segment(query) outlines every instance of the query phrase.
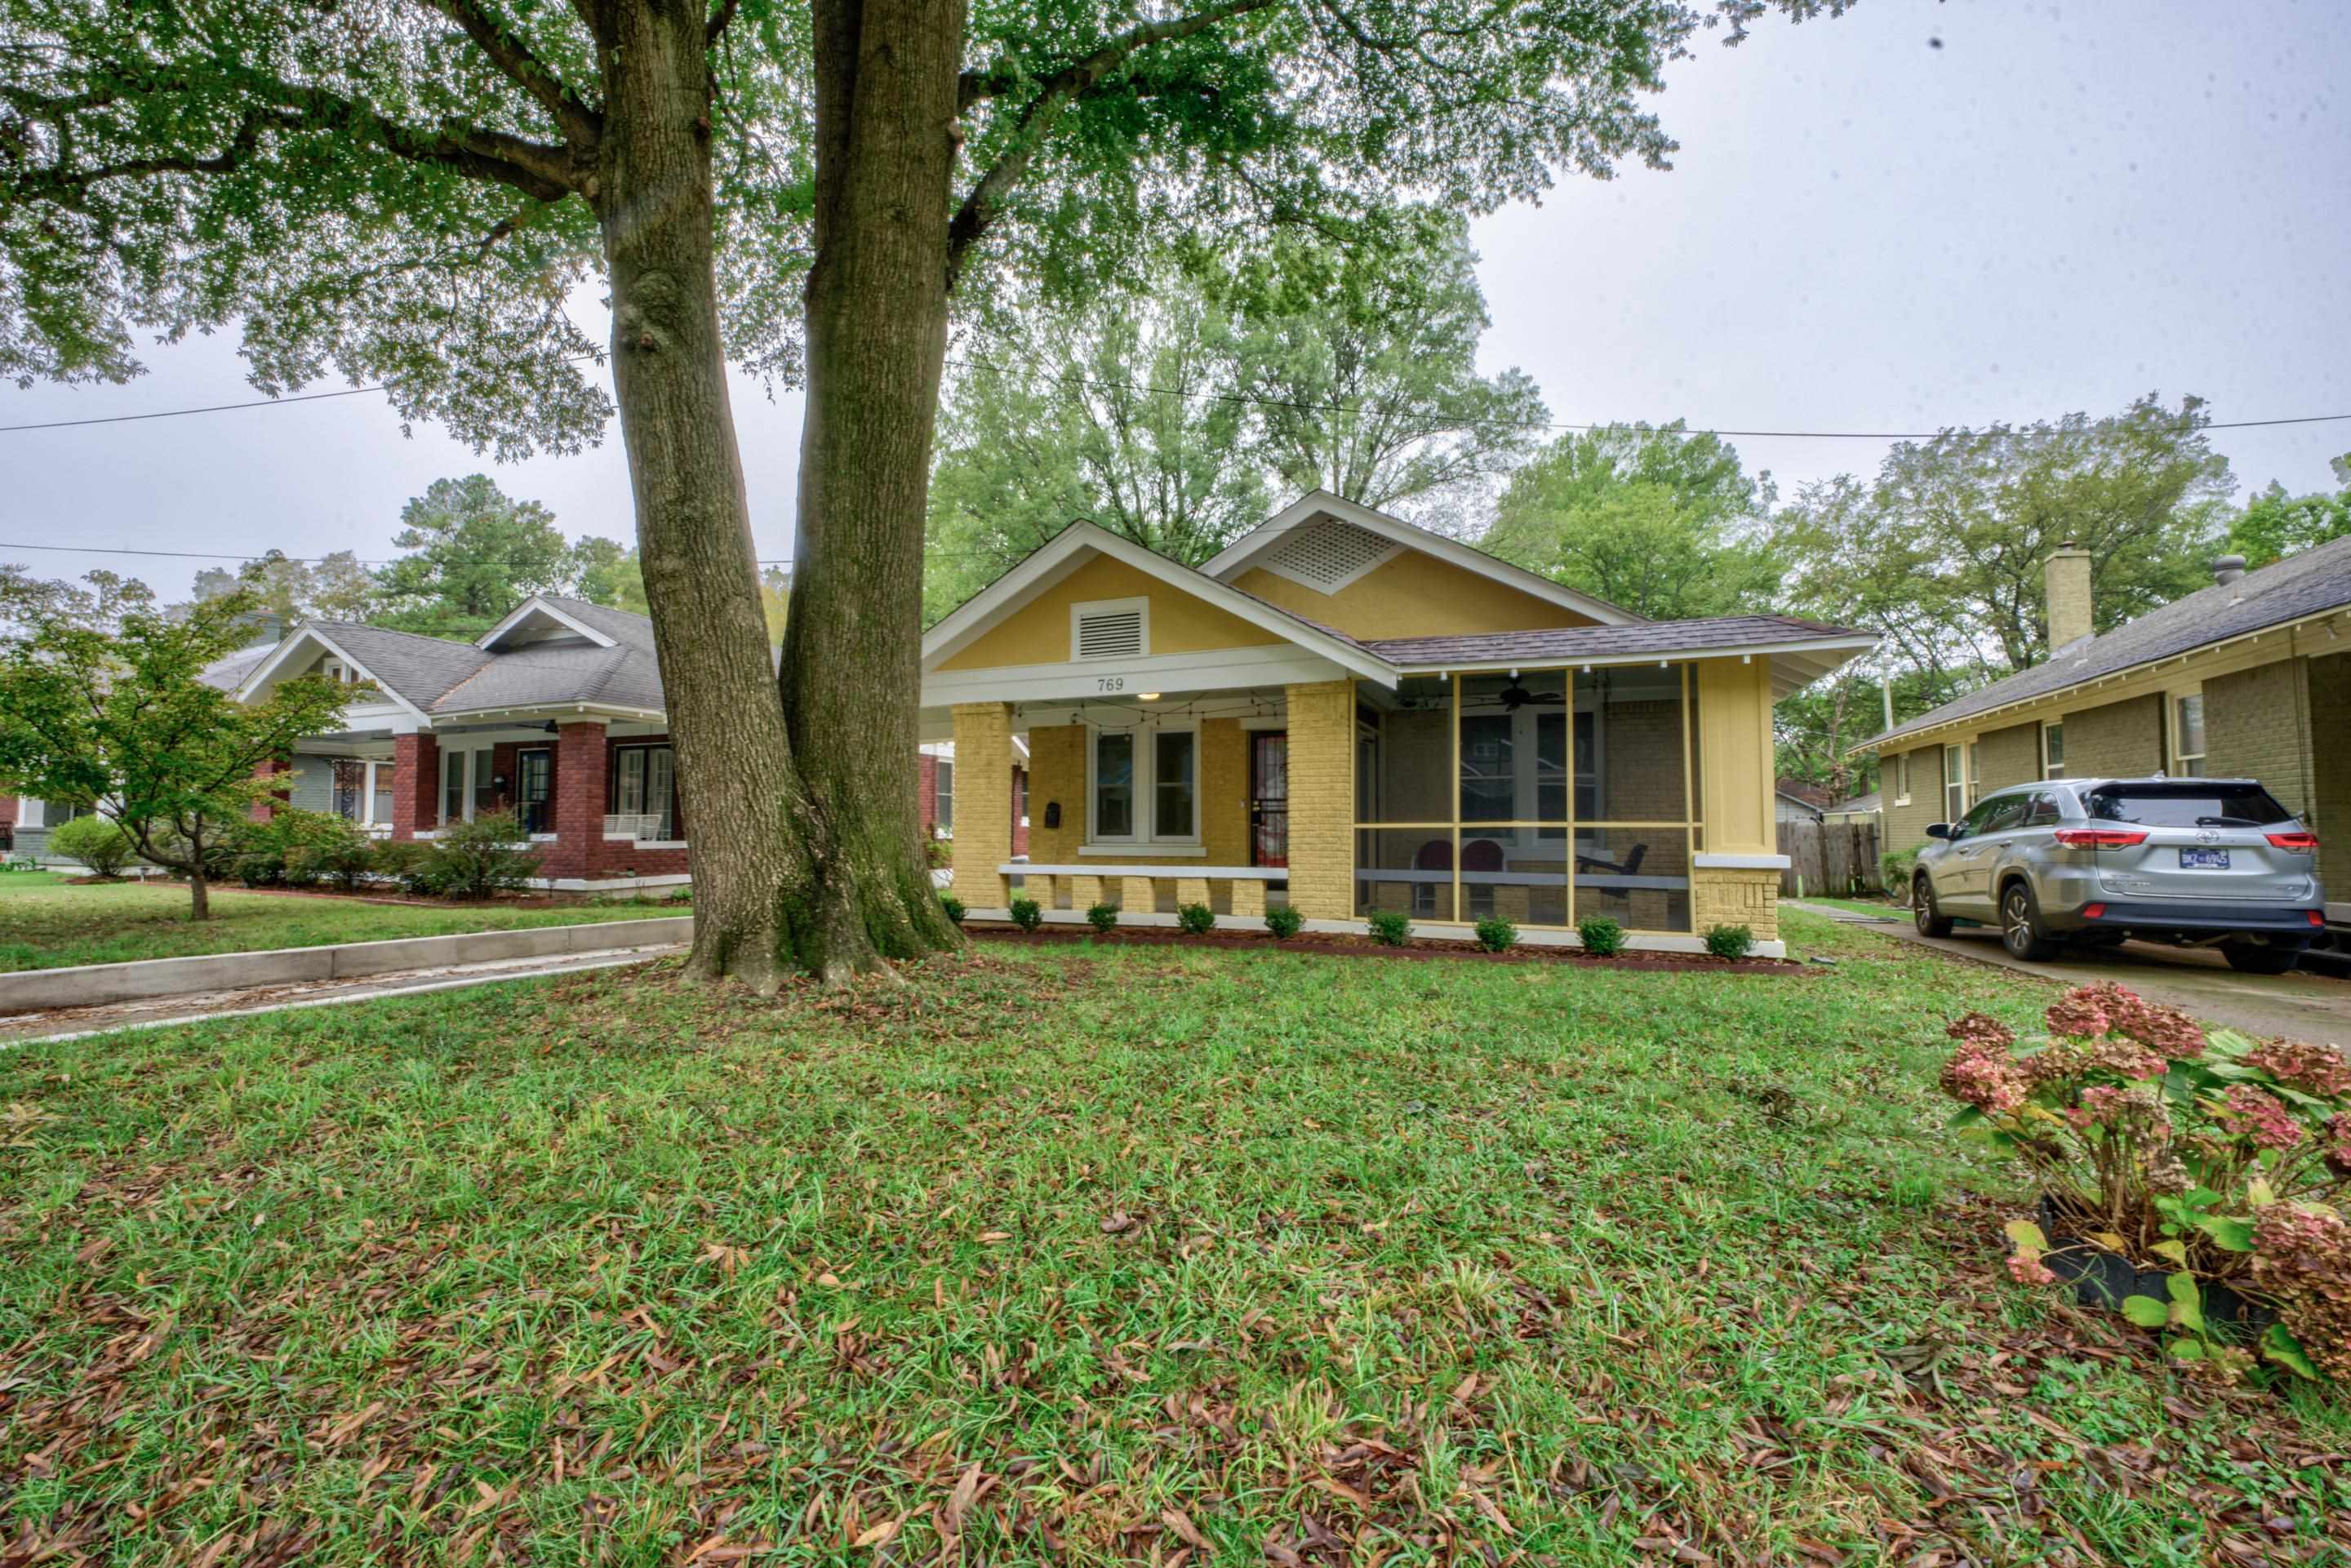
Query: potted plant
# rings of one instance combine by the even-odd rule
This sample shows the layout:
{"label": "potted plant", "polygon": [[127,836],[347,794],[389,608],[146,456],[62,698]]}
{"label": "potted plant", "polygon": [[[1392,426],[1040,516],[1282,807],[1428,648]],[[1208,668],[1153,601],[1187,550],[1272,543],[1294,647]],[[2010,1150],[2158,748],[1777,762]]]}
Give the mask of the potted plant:
{"label": "potted plant", "polygon": [[2078,987],[2045,1011],[2047,1033],[2021,1040],[1999,1020],[1971,1012],[1947,1030],[1959,1044],[1941,1072],[1941,1088],[1964,1104],[1951,1122],[2023,1163],[2039,1192],[2040,1218],[2010,1225],[2011,1274],[2027,1284],[2069,1280],[2085,1303],[2116,1305],[2136,1322],[2167,1331],[2170,1354],[2231,1381],[2253,1363],[2227,1328],[2257,1333],[2262,1354],[2304,1375],[2351,1375],[2351,1060],[2335,1048],[2280,1040],[2258,1044],[2230,1030],[2207,1031],[2178,1009],[2150,1003],[2116,984]]}

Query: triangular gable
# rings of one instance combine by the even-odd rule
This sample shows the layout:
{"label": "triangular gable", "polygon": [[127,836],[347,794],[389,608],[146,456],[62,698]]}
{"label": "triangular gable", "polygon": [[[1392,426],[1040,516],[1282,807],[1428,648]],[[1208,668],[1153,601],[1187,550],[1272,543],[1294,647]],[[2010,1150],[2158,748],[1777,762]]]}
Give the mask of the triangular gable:
{"label": "triangular gable", "polygon": [[[1183,567],[1092,523],[1073,523],[932,628],[923,641],[923,668],[927,673],[953,667],[984,667],[974,660],[1009,664],[1055,662],[1061,659],[1002,653],[1015,642],[1032,643],[1041,653],[1065,645],[1071,631],[1064,612],[1041,603],[1097,562],[1108,562],[1116,571],[1094,569],[1103,581],[1144,582],[1206,612],[1196,624],[1226,623],[1247,629],[1248,636],[1225,645],[1293,643],[1359,674],[1392,684],[1395,674],[1385,663],[1349,639],[1318,627],[1204,574]],[[1047,615],[1047,621],[1029,622],[1033,635],[1022,639],[1002,630],[1019,623],[1024,613]],[[1165,650],[1169,639],[1155,636],[1154,653]]]}
{"label": "triangular gable", "polygon": [[424,712],[317,625],[308,625],[291,633],[239,684],[234,694],[240,703],[249,702],[263,694],[277,680],[306,668],[319,656],[331,655],[339,659],[395,705],[421,721],[426,718]]}
{"label": "triangular gable", "polygon": [[1643,618],[1604,599],[1566,587],[1480,550],[1325,491],[1312,491],[1242,537],[1202,567],[1203,573],[1231,584],[1253,570],[1265,570],[1324,595],[1337,595],[1410,550],[1477,578],[1604,625],[1637,624]]}
{"label": "triangular gable", "polygon": [[554,635],[577,635],[602,647],[615,647],[617,640],[541,595],[534,595],[477,640],[476,646],[495,653]]}

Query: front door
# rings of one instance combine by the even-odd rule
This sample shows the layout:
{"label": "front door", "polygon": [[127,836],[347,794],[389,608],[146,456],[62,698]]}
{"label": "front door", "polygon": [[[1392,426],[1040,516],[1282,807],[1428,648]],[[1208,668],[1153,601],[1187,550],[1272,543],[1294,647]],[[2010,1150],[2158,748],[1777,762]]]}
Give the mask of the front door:
{"label": "front door", "polygon": [[551,750],[543,747],[522,750],[517,757],[517,817],[525,833],[538,833],[551,831]]}
{"label": "front door", "polygon": [[1289,804],[1286,732],[1251,732],[1250,801],[1249,806],[1251,865],[1286,868]]}

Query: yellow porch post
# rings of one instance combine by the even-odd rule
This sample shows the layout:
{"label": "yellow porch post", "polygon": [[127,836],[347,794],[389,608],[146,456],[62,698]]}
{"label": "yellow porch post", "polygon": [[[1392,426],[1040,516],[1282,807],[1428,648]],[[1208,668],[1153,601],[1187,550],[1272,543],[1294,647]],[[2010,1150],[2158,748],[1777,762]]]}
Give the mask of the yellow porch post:
{"label": "yellow porch post", "polygon": [[956,898],[973,909],[1002,909],[1010,903],[1007,880],[998,868],[1011,860],[1011,819],[1012,711],[1007,703],[957,705],[952,709],[956,759],[956,819],[952,854],[952,890]]}
{"label": "yellow porch post", "polygon": [[1352,681],[1344,680],[1288,686],[1289,852],[1289,901],[1307,918],[1345,920],[1353,915],[1354,705]]}
{"label": "yellow porch post", "polygon": [[[1776,857],[1775,756],[1772,719],[1773,696],[1769,659],[1760,657],[1750,662],[1729,659],[1700,661],[1694,669],[1698,715],[1698,807],[1703,827],[1702,856]],[[1773,867],[1698,865],[1692,869],[1691,906],[1694,930],[1700,935],[1715,925],[1747,925],[1758,940],[1776,939],[1779,871]]]}

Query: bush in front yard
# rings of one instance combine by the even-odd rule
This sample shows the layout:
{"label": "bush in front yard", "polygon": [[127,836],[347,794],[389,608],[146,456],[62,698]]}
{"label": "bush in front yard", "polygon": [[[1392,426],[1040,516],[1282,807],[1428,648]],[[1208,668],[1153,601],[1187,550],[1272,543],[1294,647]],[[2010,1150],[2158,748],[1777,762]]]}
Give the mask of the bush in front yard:
{"label": "bush in front yard", "polygon": [[1301,912],[1293,905],[1285,904],[1268,907],[1263,917],[1269,931],[1277,940],[1287,940],[1296,936],[1302,928],[1304,917]]}
{"label": "bush in front yard", "polygon": [[1737,960],[1748,955],[1754,944],[1754,937],[1750,927],[1744,925],[1717,925],[1708,928],[1704,936],[1705,948],[1712,956],[1728,960]]}
{"label": "bush in front yard", "polygon": [[431,846],[431,860],[444,896],[462,899],[487,899],[500,893],[520,890],[538,871],[541,858],[512,813],[497,813],[444,825]]}
{"label": "bush in front yard", "polygon": [[1118,905],[1107,903],[1099,903],[1088,907],[1085,917],[1096,932],[1107,934],[1114,930],[1119,922],[1120,910]]}
{"label": "bush in front yard", "polygon": [[1010,920],[1018,928],[1025,932],[1034,932],[1041,925],[1042,909],[1038,901],[1024,897],[1013,899],[1008,908]]}
{"label": "bush in front yard", "polygon": [[1616,956],[1625,948],[1625,934],[1619,922],[1604,915],[1594,915],[1581,920],[1576,928],[1583,949],[1593,956],[1606,957]]}
{"label": "bush in front yard", "polygon": [[77,817],[55,829],[48,838],[51,852],[80,862],[92,874],[110,879],[119,877],[135,853],[128,834],[113,821],[100,816]]}
{"label": "bush in front yard", "polygon": [[1370,935],[1382,945],[1404,946],[1409,938],[1412,927],[1409,918],[1401,911],[1378,911],[1367,917],[1366,925]]}
{"label": "bush in front yard", "polygon": [[946,915],[954,925],[960,926],[964,924],[967,911],[963,902],[949,894],[942,892],[940,895],[941,907]]}
{"label": "bush in front yard", "polygon": [[1176,912],[1178,928],[1185,934],[1197,936],[1208,934],[1215,927],[1216,916],[1208,904],[1196,903],[1181,905]]}
{"label": "bush in front yard", "polygon": [[376,841],[360,827],[337,815],[329,827],[320,827],[315,838],[297,847],[288,857],[288,868],[295,875],[329,882],[345,893],[359,891],[377,870]]}
{"label": "bush in front yard", "polygon": [[351,826],[340,815],[308,810],[280,804],[275,808],[268,821],[241,823],[228,841],[230,872],[249,887],[307,887],[316,884],[319,873],[307,862],[307,852]]}
{"label": "bush in front yard", "polygon": [[445,879],[442,866],[434,855],[432,843],[409,841],[384,841],[374,845],[371,869],[375,876],[395,882],[406,894],[422,897],[438,897],[445,892]]}
{"label": "bush in front yard", "polygon": [[1519,937],[1518,927],[1510,921],[1496,916],[1489,916],[1477,922],[1474,930],[1479,945],[1488,951],[1497,953],[1507,952],[1517,944]]}

